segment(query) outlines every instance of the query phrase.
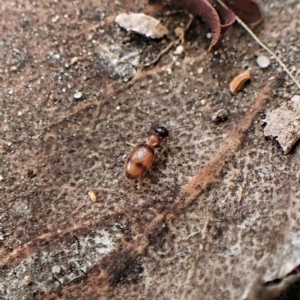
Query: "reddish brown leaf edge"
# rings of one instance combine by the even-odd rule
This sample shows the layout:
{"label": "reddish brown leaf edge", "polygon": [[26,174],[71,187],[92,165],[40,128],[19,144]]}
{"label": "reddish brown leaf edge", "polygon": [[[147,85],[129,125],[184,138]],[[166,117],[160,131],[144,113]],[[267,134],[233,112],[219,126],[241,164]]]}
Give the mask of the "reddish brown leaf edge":
{"label": "reddish brown leaf edge", "polygon": [[211,30],[212,34],[212,39],[207,52],[212,52],[216,47],[220,40],[222,35],[235,21],[235,16],[237,16],[248,25],[256,25],[262,22],[263,16],[260,3],[256,0],[223,0],[228,8],[223,7],[217,0],[156,0],[153,2],[159,3],[172,8],[183,8],[192,14],[201,16],[203,20],[207,23]]}

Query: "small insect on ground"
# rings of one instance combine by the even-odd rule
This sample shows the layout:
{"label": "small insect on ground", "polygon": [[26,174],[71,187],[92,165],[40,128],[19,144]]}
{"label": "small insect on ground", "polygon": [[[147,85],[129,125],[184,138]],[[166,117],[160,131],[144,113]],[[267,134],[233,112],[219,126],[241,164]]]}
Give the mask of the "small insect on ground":
{"label": "small insect on ground", "polygon": [[125,174],[128,179],[140,179],[151,167],[153,163],[155,156],[154,149],[159,148],[163,140],[169,135],[169,131],[165,127],[161,126],[156,126],[153,130],[154,132],[150,134],[144,142],[135,146],[127,158],[125,164]]}

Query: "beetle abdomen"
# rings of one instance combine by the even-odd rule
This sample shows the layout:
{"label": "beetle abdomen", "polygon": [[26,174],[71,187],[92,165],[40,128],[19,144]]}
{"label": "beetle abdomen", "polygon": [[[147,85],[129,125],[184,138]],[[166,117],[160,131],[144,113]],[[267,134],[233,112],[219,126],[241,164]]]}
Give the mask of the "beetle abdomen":
{"label": "beetle abdomen", "polygon": [[154,158],[154,151],[152,148],[145,144],[141,144],[137,146],[133,149],[133,150],[129,155],[126,161],[125,166],[125,174],[127,178],[132,179],[136,179],[141,177],[151,168]]}

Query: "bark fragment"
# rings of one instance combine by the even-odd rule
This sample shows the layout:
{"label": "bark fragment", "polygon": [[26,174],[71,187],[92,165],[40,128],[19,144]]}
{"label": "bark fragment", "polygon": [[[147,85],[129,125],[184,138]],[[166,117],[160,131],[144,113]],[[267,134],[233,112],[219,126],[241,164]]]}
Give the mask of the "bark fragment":
{"label": "bark fragment", "polygon": [[291,99],[290,103],[291,109],[286,105],[282,105],[282,106],[267,114],[265,121],[267,125],[264,130],[265,136],[270,136],[274,138],[278,141],[282,148],[285,154],[289,153],[292,148],[300,137],[300,96],[295,96]]}

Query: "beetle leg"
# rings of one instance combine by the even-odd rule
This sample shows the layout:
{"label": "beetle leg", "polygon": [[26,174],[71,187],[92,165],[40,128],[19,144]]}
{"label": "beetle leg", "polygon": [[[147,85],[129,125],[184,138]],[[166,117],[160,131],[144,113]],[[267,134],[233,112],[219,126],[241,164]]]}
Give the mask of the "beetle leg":
{"label": "beetle leg", "polygon": [[139,191],[141,184],[141,180],[143,179],[139,178],[138,181],[137,188]]}
{"label": "beetle leg", "polygon": [[135,145],[131,143],[126,141],[126,144],[134,148],[136,145]]}

